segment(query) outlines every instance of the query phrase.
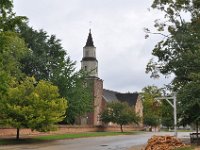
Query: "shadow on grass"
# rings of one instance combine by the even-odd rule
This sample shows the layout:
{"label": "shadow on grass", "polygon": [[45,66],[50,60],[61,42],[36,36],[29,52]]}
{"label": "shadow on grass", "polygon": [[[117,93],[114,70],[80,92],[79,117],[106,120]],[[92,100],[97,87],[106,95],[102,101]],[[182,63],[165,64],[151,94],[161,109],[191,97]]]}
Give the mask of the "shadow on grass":
{"label": "shadow on grass", "polygon": [[17,140],[14,138],[7,138],[1,139],[0,137],[0,145],[12,145],[29,144],[34,144],[47,143],[52,141],[68,139],[84,138],[89,137],[95,137],[110,136],[125,135],[129,135],[138,134],[142,132],[135,131],[133,132],[100,132],[88,132],[84,133],[68,134],[59,134],[51,135],[37,136],[29,138],[30,137],[24,138],[20,138],[22,139]]}
{"label": "shadow on grass", "polygon": [[50,142],[51,141],[38,139],[32,138],[22,138],[18,140],[17,140],[14,138],[7,138],[5,139],[0,139],[0,145],[14,145],[29,144],[37,144]]}

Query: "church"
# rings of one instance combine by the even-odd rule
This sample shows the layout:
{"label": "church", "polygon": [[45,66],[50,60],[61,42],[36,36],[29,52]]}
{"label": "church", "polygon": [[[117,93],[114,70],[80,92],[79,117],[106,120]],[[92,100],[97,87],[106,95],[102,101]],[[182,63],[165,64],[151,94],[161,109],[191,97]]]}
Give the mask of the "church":
{"label": "church", "polygon": [[104,108],[105,108],[107,103],[115,101],[123,102],[127,102],[135,111],[141,118],[143,115],[143,105],[138,93],[122,93],[110,90],[104,89],[103,86],[103,80],[99,77],[98,76],[98,61],[96,55],[96,48],[94,45],[91,30],[90,28],[86,44],[83,48],[83,56],[81,62],[81,69],[85,70],[89,74],[87,80],[91,83],[92,87],[92,96],[94,108],[92,113],[88,114],[86,118],[82,118],[81,120],[81,124],[93,125],[98,126],[98,125],[102,125],[102,122],[100,120],[100,114]]}

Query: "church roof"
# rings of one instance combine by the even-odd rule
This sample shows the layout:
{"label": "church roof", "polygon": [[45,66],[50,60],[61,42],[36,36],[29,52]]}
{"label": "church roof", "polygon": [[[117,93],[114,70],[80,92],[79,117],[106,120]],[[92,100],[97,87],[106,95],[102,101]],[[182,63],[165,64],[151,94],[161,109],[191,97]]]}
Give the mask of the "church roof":
{"label": "church roof", "polygon": [[103,98],[104,98],[106,102],[116,102],[114,101],[126,102],[131,106],[135,106],[138,98],[139,96],[139,94],[137,93],[121,93],[117,92],[104,89],[103,90]]}
{"label": "church roof", "polygon": [[85,47],[90,46],[94,47],[93,38],[92,37],[91,30],[90,28],[88,37]]}

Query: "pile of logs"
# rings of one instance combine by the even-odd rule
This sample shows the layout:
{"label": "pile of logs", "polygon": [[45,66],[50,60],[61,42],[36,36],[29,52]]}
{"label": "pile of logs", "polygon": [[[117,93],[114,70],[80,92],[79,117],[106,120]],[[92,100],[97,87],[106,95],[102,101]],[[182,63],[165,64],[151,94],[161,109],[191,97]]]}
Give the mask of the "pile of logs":
{"label": "pile of logs", "polygon": [[153,136],[152,138],[148,140],[148,143],[145,149],[146,150],[172,150],[176,148],[182,147],[186,147],[186,145],[180,141],[180,140],[173,136]]}

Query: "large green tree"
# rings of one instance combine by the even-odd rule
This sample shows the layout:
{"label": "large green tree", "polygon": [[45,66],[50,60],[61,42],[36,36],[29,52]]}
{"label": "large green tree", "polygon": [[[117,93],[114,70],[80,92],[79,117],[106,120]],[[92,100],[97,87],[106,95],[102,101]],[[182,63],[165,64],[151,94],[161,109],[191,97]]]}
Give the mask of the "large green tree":
{"label": "large green tree", "polygon": [[[179,96],[178,99],[182,111],[180,111],[181,116],[190,116],[194,115],[195,111],[192,106],[194,104],[198,101],[196,92],[193,90],[194,88],[199,89],[198,85],[200,78],[200,42],[199,44],[200,38],[200,0],[153,0],[152,8],[157,10],[163,12],[164,15],[163,20],[156,20],[155,25],[158,34],[165,36],[154,48],[152,54],[158,58],[158,61],[151,60],[147,66],[147,72],[152,72],[152,74],[155,78],[160,72],[165,75],[173,73],[175,77],[173,81],[173,86],[174,90],[178,90],[182,96]],[[188,94],[192,95],[197,98],[187,99],[189,95],[185,95],[182,91],[185,91],[186,90]],[[151,33],[153,32],[147,29],[146,30],[147,33]],[[164,35],[167,31],[168,35]],[[188,124],[192,122],[188,120]],[[196,119],[190,119],[194,121]]]}
{"label": "large green tree", "polygon": [[82,71],[75,71],[75,62],[73,62],[62,47],[60,41],[53,35],[49,36],[46,32],[42,30],[38,31],[31,28],[25,24],[20,26],[20,34],[25,40],[31,53],[24,59],[20,62],[24,65],[22,71],[26,74],[30,76],[34,76],[38,80],[46,80],[50,81],[59,88],[59,93],[68,100],[69,108],[68,108],[66,117],[62,123],[74,124],[77,117],[80,117],[91,111],[92,105],[91,91],[90,86],[84,86],[86,81],[87,74]]}
{"label": "large green tree", "polygon": [[59,39],[57,39],[55,35],[49,35],[43,30],[35,30],[29,26],[26,22],[26,17],[16,16],[13,12],[13,0],[0,0],[0,77],[2,77],[0,83],[2,83],[0,88],[6,90],[9,84],[9,82],[12,78],[16,78],[19,82],[26,76],[34,76],[37,81],[42,80],[50,81],[59,88],[59,92],[61,96],[69,100],[69,109],[64,122],[67,123],[73,124],[76,118],[84,115],[91,110],[92,102],[91,94],[91,90],[89,86],[85,86],[85,80],[86,76],[84,72],[76,72],[75,63],[70,58],[66,52],[63,48]]}
{"label": "large green tree", "polygon": [[[153,50],[152,54],[158,58],[158,61],[151,60],[147,66],[147,72],[152,72],[152,76],[157,76],[159,72],[165,75],[167,75],[172,73],[176,76],[173,82],[175,86],[179,87],[189,82],[197,79],[199,75],[200,65],[199,61],[200,53],[199,43],[200,37],[200,27],[199,29],[200,23],[200,6],[198,0],[164,0],[166,1],[158,0],[154,0],[153,5],[152,3],[152,8],[161,11],[164,15],[163,20],[159,19],[155,21],[155,25],[158,34],[164,35],[162,40],[157,44]],[[153,32],[147,29],[148,34]],[[163,34],[167,32],[168,36]]]}
{"label": "large green tree", "polygon": [[4,125],[8,125],[17,129],[17,134],[16,138],[19,139],[19,132],[21,128],[31,128],[32,130],[43,131],[49,131],[54,129],[54,124],[58,122],[63,120],[67,106],[67,101],[59,96],[58,89],[57,87],[52,85],[50,82],[44,81],[40,81],[37,83],[34,78],[27,77],[27,78],[19,83],[17,82],[12,82],[12,85],[9,87],[7,92],[0,101],[0,124]]}
{"label": "large green tree", "polygon": [[12,80],[21,80],[24,76],[24,75],[21,71],[21,70],[22,64],[21,66],[20,60],[21,60],[28,54],[28,50],[25,44],[24,40],[21,39],[16,33],[8,31],[0,32],[0,100],[4,99],[9,87]]}
{"label": "large green tree", "polygon": [[20,38],[18,34],[14,32],[20,24],[26,20],[26,17],[18,16],[15,15],[12,10],[13,8],[13,1],[11,0],[0,0],[0,99],[4,96],[9,86],[9,84],[12,78],[20,79],[23,75],[21,71],[21,67],[20,60],[21,60],[27,55],[28,51],[28,50],[23,39]]}
{"label": "large green tree", "polygon": [[38,80],[47,80],[49,81],[56,80],[57,76],[62,75],[65,68],[67,68],[70,72],[70,69],[74,69],[74,62],[72,62],[66,52],[61,45],[60,40],[55,38],[57,37],[54,35],[49,36],[44,30],[38,30],[40,31],[35,30],[27,25],[28,24],[24,24],[20,26],[19,31],[21,36],[25,41],[30,51],[30,54],[20,62],[24,65],[23,66],[22,71],[29,76],[33,76]]}
{"label": "large green tree", "polygon": [[178,110],[180,115],[181,121],[181,122],[183,125],[192,124],[192,123],[196,125],[196,132],[198,133],[199,126],[200,120],[200,83],[198,82],[190,82],[190,83],[183,87],[179,92],[177,96],[181,101],[181,103],[178,103]]}
{"label": "large green tree", "polygon": [[161,96],[161,92],[159,88],[155,86],[147,86],[142,89],[141,98],[142,96],[143,106],[143,121],[145,125],[152,127],[157,127],[161,122],[161,103],[154,99]]}
{"label": "large green tree", "polygon": [[123,125],[126,125],[132,123],[139,123],[140,118],[139,117],[135,112],[134,107],[130,107],[127,103],[115,102],[110,102],[112,103],[108,103],[105,109],[102,113],[101,115],[101,119],[104,123],[108,123],[110,122],[115,123],[119,125],[120,125],[121,132],[123,132]]}

